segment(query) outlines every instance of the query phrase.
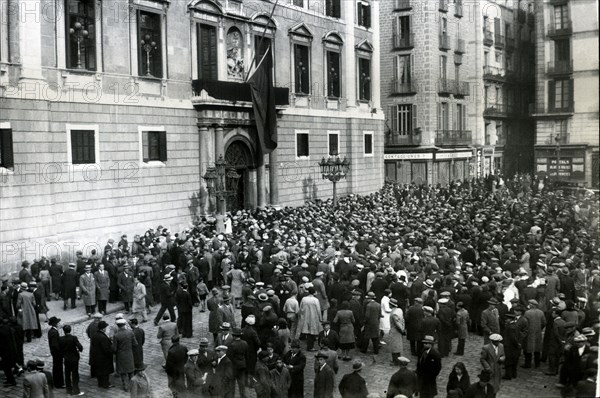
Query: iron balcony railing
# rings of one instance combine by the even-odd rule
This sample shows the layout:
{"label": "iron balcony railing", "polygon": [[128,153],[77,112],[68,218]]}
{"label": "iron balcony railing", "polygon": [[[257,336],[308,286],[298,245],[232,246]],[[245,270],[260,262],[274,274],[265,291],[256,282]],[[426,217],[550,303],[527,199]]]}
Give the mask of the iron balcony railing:
{"label": "iron balcony railing", "polygon": [[484,29],[483,43],[484,45],[489,46],[493,45],[494,35],[490,30]]}
{"label": "iron balcony railing", "polygon": [[402,132],[404,133],[396,132],[392,132],[386,136],[385,141],[385,146],[393,146],[397,145],[397,146],[420,145],[422,142],[422,134],[413,134]]}
{"label": "iron balcony railing", "polygon": [[454,85],[455,89],[454,94],[458,96],[469,96],[470,94],[470,86],[468,82],[457,81]]}
{"label": "iron balcony railing", "polygon": [[441,94],[451,94],[455,92],[455,81],[453,80],[448,79],[444,78],[440,78],[438,81],[438,93]]}
{"label": "iron balcony railing", "polygon": [[493,117],[506,117],[513,113],[513,109],[512,105],[501,103],[487,103],[484,112],[484,116]]}
{"label": "iron balcony railing", "polygon": [[496,33],[495,36],[494,40],[494,44],[496,48],[503,48],[505,43],[504,40],[504,36],[501,34]]}
{"label": "iron balcony railing", "polygon": [[454,48],[455,53],[464,54],[465,52],[465,40],[463,39],[458,38],[456,39],[456,43],[455,50]]}
{"label": "iron balcony railing", "polygon": [[395,4],[394,9],[397,11],[401,11],[408,10],[412,9],[411,0],[395,0]]}
{"label": "iron balcony railing", "polygon": [[390,90],[391,94],[413,94],[417,92],[417,84],[413,81],[409,82],[405,82],[395,79],[391,81]]}
{"label": "iron balcony railing", "polygon": [[550,74],[569,74],[573,72],[573,64],[572,60],[566,60],[562,61],[560,60],[556,60],[547,63],[547,72]]}
{"label": "iron balcony railing", "polygon": [[392,35],[392,43],[393,49],[405,49],[414,47],[414,34],[398,34],[398,33]]}
{"label": "iron balcony railing", "polygon": [[442,50],[450,50],[450,38],[448,34],[444,33],[439,35],[439,49]]}
{"label": "iron balcony railing", "polygon": [[483,68],[483,75],[484,79],[488,79],[492,80],[503,81],[505,80],[505,69],[503,68],[486,65]]}
{"label": "iron balcony railing", "polygon": [[558,36],[571,35],[572,33],[572,26],[570,21],[564,21],[563,23],[557,26],[557,24],[549,24],[548,27],[548,36]]}
{"label": "iron balcony railing", "polygon": [[469,130],[457,130],[444,129],[440,130],[436,130],[436,146],[469,146],[472,142],[472,132]]}

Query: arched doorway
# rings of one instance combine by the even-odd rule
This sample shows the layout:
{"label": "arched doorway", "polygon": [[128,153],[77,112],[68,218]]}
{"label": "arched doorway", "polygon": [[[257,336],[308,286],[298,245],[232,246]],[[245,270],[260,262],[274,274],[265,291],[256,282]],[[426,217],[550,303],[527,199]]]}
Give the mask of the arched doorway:
{"label": "arched doorway", "polygon": [[249,168],[253,167],[253,158],[247,144],[240,140],[235,140],[229,144],[225,152],[225,159],[228,165],[233,166],[241,177],[238,179],[237,184],[236,195],[227,201],[227,211],[233,212],[240,209],[244,209],[247,205],[249,189]]}

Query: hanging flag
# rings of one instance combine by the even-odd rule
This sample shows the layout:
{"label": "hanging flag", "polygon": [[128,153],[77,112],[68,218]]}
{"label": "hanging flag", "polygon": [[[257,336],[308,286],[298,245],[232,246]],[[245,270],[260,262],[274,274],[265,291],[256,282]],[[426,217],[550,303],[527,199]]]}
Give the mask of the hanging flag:
{"label": "hanging flag", "polygon": [[277,147],[277,126],[274,91],[272,79],[272,61],[271,46],[269,45],[253,74],[248,80],[250,86],[254,113],[257,129],[258,137],[262,150],[263,155],[269,153]]}

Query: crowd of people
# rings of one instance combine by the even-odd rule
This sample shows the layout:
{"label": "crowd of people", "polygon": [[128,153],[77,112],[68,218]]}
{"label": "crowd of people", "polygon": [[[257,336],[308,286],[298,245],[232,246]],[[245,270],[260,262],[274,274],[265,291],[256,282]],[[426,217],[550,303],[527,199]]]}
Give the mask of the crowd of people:
{"label": "crowd of people", "polygon": [[[378,192],[366,196],[350,195],[339,200],[337,208],[318,200],[297,208],[242,210],[230,215],[231,231],[217,234],[213,220],[202,219],[194,226],[174,234],[162,225],[128,241],[125,234],[117,244],[110,238],[102,254],[77,252],[77,260],[65,270],[55,259],[24,263],[17,279],[4,281],[0,298],[0,341],[0,355],[7,385],[13,385],[26,366],[28,385],[47,384],[78,396],[79,343],[65,324],[60,337],[60,319],[47,316],[46,300],[63,299],[65,311],[75,307],[79,294],[92,321],[89,326],[91,375],[101,388],[111,388],[110,375],[116,373],[123,389],[138,397],[147,397],[151,384],[145,374],[143,356],[145,333],[138,323],[145,323],[154,306],[159,306],[154,321],[172,396],[232,397],[245,395],[248,389],[273,397],[303,397],[307,353],[315,352],[313,396],[331,398],[336,385],[342,397],[366,397],[370,395],[355,351],[372,353],[375,362],[382,346],[387,346],[395,372],[390,379],[386,397],[436,397],[443,357],[463,356],[468,335],[483,336],[478,372],[478,381],[472,384],[464,362],[454,363],[447,385],[447,397],[493,397],[501,388],[501,381],[518,378],[518,368],[543,368],[546,374],[556,376],[556,385],[564,396],[595,397],[598,349],[600,282],[598,239],[598,196],[589,191],[563,192],[522,175],[506,180],[497,176],[439,187],[386,185]],[[46,378],[38,376],[39,363],[23,363],[23,343],[41,335],[39,315],[45,313],[53,365]],[[127,317],[120,313],[113,327],[103,320],[107,302],[123,301]],[[208,335],[194,336],[194,316],[208,311]],[[340,361],[352,361],[352,371],[336,381]],[[186,347],[179,339],[199,338],[196,347]]]}

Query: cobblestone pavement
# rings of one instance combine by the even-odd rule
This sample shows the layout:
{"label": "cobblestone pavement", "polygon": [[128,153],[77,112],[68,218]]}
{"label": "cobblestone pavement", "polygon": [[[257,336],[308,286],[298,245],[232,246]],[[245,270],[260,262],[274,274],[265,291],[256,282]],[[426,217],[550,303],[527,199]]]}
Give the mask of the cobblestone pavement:
{"label": "cobblestone pavement", "polygon": [[[51,314],[62,318],[64,323],[73,323],[73,334],[77,336],[84,347],[80,363],[80,388],[89,397],[130,397],[120,388],[120,384],[113,375],[110,379],[116,387],[106,391],[97,389],[96,380],[89,377],[89,340],[85,332],[88,322],[79,302],[77,309],[62,312],[62,302],[52,302]],[[544,375],[545,363],[538,369],[518,369],[518,379],[509,381],[503,380],[497,398],[560,397],[559,390],[555,388],[556,378]],[[167,377],[161,366],[163,362],[162,352],[156,338],[157,329],[152,322],[154,312],[146,323],[140,324],[146,333],[146,343],[144,347],[144,362],[148,365],[147,374],[152,383],[152,396],[158,398],[171,397],[167,384]],[[391,354],[385,345],[376,357],[369,353],[363,354],[357,351],[352,354],[366,365],[361,374],[366,379],[369,392],[377,393],[383,398],[390,378],[397,368],[390,365]],[[465,363],[472,382],[478,381],[476,375],[480,372],[479,354],[484,340],[476,335],[470,335],[466,343],[465,356],[456,356],[452,354],[442,360],[443,367],[438,379],[438,397],[442,398],[446,396],[446,384],[454,362],[461,361]],[[38,358],[46,362],[46,369],[51,371],[51,360],[47,340],[48,326],[42,321],[43,337],[24,345],[25,361]],[[208,313],[200,313],[195,308],[194,315],[194,337],[190,339],[182,339],[182,343],[189,348],[197,348],[199,337],[207,336],[212,343],[212,336],[208,336]],[[314,359],[312,353],[307,353],[307,364],[305,372],[305,397],[312,397],[314,376],[313,365]],[[22,380],[18,380],[17,386],[10,388],[0,388],[0,397],[13,398],[22,398]],[[340,369],[336,379],[335,397],[340,397],[336,387],[342,376],[351,370],[351,362],[339,361]],[[110,324],[114,322],[114,311],[121,310],[119,306],[111,305],[105,320]],[[61,398],[67,396],[64,389],[54,391],[54,397]],[[408,367],[413,370],[416,368],[416,357],[404,354],[412,360]],[[254,391],[247,389],[247,396],[254,397]],[[409,348],[408,342],[404,340],[405,353]],[[454,339],[453,344],[454,350],[458,340]],[[155,312],[159,307],[153,307]],[[240,315],[238,310],[238,323]]]}

